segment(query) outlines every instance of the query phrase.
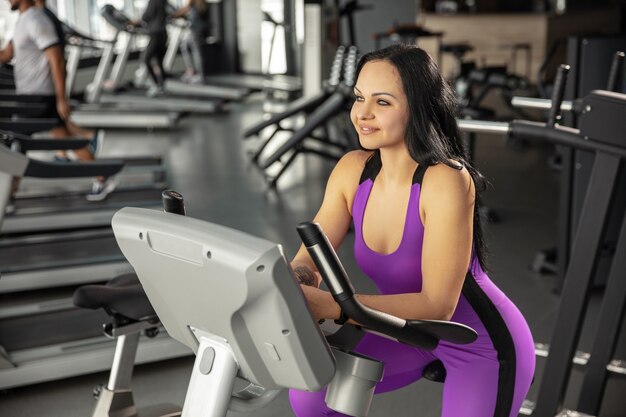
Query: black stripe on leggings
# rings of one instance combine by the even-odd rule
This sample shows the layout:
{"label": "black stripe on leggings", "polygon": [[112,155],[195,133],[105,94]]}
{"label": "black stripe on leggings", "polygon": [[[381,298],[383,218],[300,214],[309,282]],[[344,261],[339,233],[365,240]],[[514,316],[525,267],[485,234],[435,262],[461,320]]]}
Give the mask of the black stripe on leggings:
{"label": "black stripe on leggings", "polygon": [[472,274],[468,272],[464,283],[462,292],[483,323],[489,335],[496,350],[499,363],[499,370],[497,396],[495,409],[493,417],[507,417],[510,415],[513,399],[515,386],[516,366],[516,361],[515,348],[512,337],[507,326],[499,312],[493,303],[476,282]]}

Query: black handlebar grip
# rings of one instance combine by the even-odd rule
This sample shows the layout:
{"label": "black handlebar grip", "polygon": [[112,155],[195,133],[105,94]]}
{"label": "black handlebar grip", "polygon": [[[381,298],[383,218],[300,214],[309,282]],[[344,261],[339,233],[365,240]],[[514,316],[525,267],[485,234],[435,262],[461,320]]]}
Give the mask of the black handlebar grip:
{"label": "black handlebar grip", "polygon": [[406,320],[391,315],[387,313],[370,308],[361,304],[354,296],[355,291],[339,259],[319,224],[308,222],[303,222],[296,228],[306,248],[335,300],[347,315],[359,323],[367,329],[392,337],[399,341],[431,350],[437,346],[438,342],[437,338],[408,328]]}
{"label": "black handlebar grip", "polygon": [[563,99],[568,74],[570,67],[567,65],[561,64],[557,70],[552,98],[552,104],[547,122],[547,127],[553,128],[558,119],[560,114],[560,109]]}
{"label": "black handlebar grip", "polygon": [[177,214],[182,215],[186,215],[183,196],[176,191],[172,190],[166,190],[162,192],[162,201],[163,207],[165,212]]}
{"label": "black handlebar grip", "polygon": [[620,84],[622,81],[624,54],[625,56],[624,52],[619,51],[615,53],[610,70],[607,88],[608,91],[617,92],[621,91]]}
{"label": "black handlebar grip", "polygon": [[319,270],[322,277],[329,289],[335,300],[339,303],[354,296],[355,291],[344,269],[335,252],[321,228],[319,224],[310,222],[303,222],[296,227],[303,243]]}
{"label": "black handlebar grip", "polygon": [[372,331],[392,338],[401,342],[428,350],[432,350],[437,347],[440,339],[449,341],[453,343],[465,344],[473,342],[477,337],[477,333],[469,327],[462,324],[447,321],[425,320],[414,320],[408,321],[385,312],[374,309],[360,303],[354,295],[354,289],[334,250],[319,224],[308,222],[300,224],[297,229],[305,246],[334,298],[339,304],[348,317],[353,319],[367,331]]}

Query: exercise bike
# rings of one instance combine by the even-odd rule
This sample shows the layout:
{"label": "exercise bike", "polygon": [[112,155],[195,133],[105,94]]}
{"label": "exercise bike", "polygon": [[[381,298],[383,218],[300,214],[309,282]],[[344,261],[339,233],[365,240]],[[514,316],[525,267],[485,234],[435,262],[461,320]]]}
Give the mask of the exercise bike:
{"label": "exercise bike", "polygon": [[[189,346],[197,356],[182,412],[182,416],[225,416],[227,411],[252,412],[270,402],[281,389],[319,390],[327,385],[327,404],[336,411],[366,417],[376,384],[382,377],[383,363],[349,351],[345,346],[331,347],[317,323],[313,321],[304,298],[279,245],[232,229],[183,216],[126,207],[115,215],[112,225],[121,249],[134,267],[138,277],[160,320],[171,336]],[[348,316],[360,324],[359,329],[385,335],[398,341],[431,350],[442,340],[457,343],[471,343],[477,336],[471,328],[457,323],[425,320],[408,321],[361,305],[354,297],[354,290],[334,251],[317,225],[308,223],[300,226],[298,231],[331,292]],[[249,381],[251,385],[233,394],[233,385],[236,377]],[[347,325],[327,340],[337,339],[340,332],[359,333],[355,326]],[[427,370],[437,378],[444,378],[435,362]],[[181,196],[176,213],[184,213]]]}

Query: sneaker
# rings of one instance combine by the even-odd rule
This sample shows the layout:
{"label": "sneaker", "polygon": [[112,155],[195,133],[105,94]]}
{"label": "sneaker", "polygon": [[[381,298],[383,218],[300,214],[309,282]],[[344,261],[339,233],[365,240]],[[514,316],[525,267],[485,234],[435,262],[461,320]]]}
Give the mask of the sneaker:
{"label": "sneaker", "polygon": [[196,85],[200,85],[204,83],[204,79],[202,75],[196,74],[198,75],[194,75],[189,78],[189,83],[192,84]]}
{"label": "sneaker", "polygon": [[117,187],[118,183],[116,178],[108,178],[107,180],[103,181],[96,180],[92,185],[92,189],[90,193],[86,195],[86,200],[91,202],[102,201],[106,199],[110,193],[112,193]]}
{"label": "sneaker", "polygon": [[102,148],[104,140],[104,136],[105,132],[103,129],[98,129],[94,132],[88,147],[89,151],[91,152],[94,157],[99,154]]}
{"label": "sneaker", "polygon": [[13,214],[16,210],[15,202],[14,198],[11,197],[7,203],[7,204],[5,208],[5,214],[8,215]]}
{"label": "sneaker", "polygon": [[55,154],[53,158],[53,162],[60,163],[72,162],[71,161],[71,159],[66,155],[61,155]]}
{"label": "sneaker", "polygon": [[155,97],[160,96],[164,94],[164,91],[162,86],[153,86],[149,88],[146,94],[147,97]]}

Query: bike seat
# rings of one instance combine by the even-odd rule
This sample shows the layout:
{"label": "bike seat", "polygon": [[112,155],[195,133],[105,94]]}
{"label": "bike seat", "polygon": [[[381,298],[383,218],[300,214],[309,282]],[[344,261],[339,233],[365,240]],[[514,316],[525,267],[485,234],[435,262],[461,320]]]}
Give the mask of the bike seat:
{"label": "bike seat", "polygon": [[446,370],[443,364],[440,360],[435,360],[427,365],[422,372],[422,376],[427,379],[432,381],[441,383],[445,382],[446,374]]}
{"label": "bike seat", "polygon": [[146,320],[151,321],[151,320],[158,321],[156,314],[149,301],[135,273],[129,273],[115,278],[102,285],[88,285],[82,286],[76,289],[73,296],[74,303],[77,307],[93,309],[103,308],[110,316],[121,316],[132,321]]}

